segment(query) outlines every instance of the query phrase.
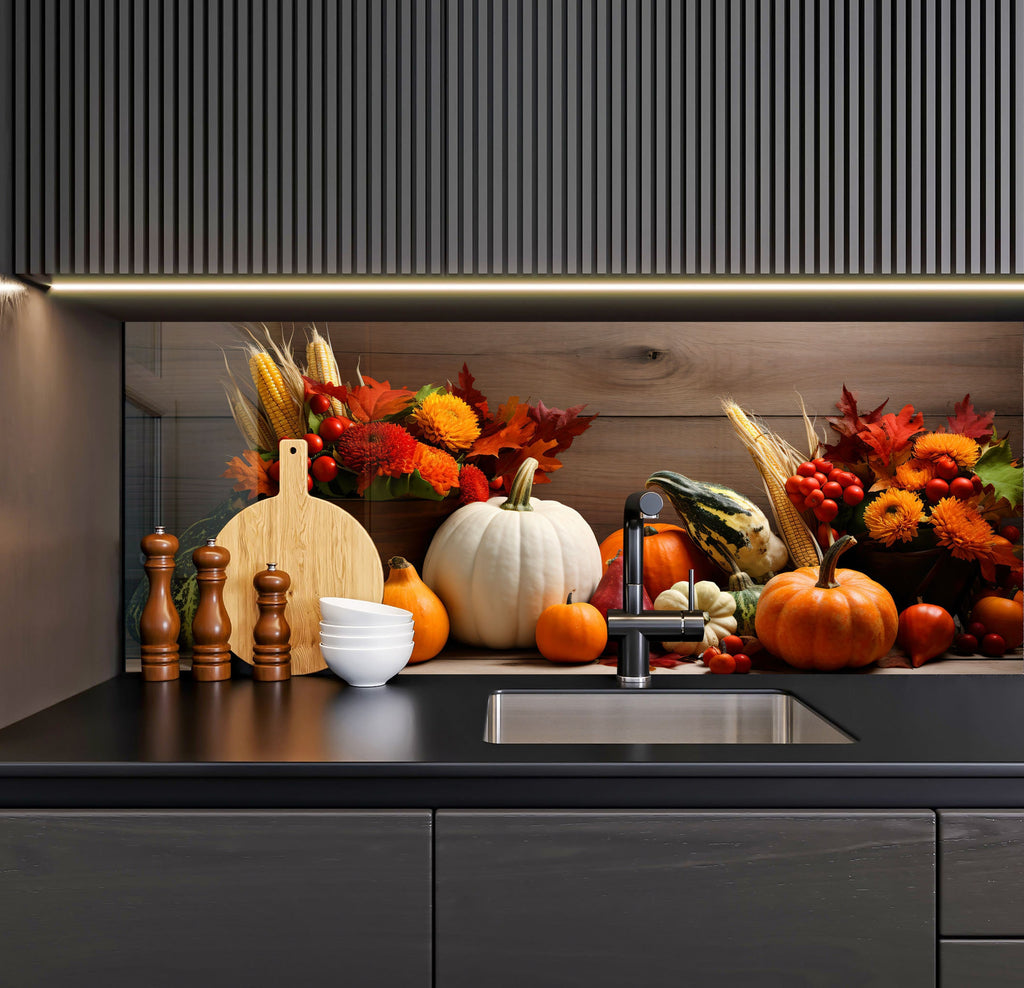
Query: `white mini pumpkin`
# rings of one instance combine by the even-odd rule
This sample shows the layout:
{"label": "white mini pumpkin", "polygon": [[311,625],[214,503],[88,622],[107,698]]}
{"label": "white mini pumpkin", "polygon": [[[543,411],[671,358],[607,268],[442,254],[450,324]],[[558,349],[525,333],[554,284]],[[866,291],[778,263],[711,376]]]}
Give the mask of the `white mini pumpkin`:
{"label": "white mini pumpkin", "polygon": [[[685,656],[703,652],[708,647],[717,646],[724,636],[736,633],[737,623],[735,615],[737,604],[735,598],[727,592],[723,591],[713,581],[700,581],[695,584],[695,609],[704,612],[705,632],[702,642],[665,642],[665,647],[677,654]],[[681,581],[659,594],[654,603],[655,610],[689,610],[689,585],[687,581]]]}
{"label": "white mini pumpkin", "polygon": [[463,506],[447,518],[430,543],[422,569],[423,580],[441,598],[448,612],[453,636],[466,643],[494,649],[534,647],[536,622],[544,608],[564,602],[570,590],[578,601],[588,601],[604,572],[598,543],[588,523],[577,511],[557,501],[531,498],[536,459],[527,458],[516,473],[508,499],[497,497]]}

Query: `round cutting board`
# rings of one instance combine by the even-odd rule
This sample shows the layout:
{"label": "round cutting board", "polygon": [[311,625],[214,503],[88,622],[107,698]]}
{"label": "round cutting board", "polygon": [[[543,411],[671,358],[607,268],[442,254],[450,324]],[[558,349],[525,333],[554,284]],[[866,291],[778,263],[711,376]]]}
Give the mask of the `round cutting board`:
{"label": "round cutting board", "polygon": [[249,506],[234,516],[220,532],[216,541],[231,553],[223,596],[232,627],[230,649],[249,664],[253,663],[253,629],[259,615],[252,578],[271,563],[289,574],[291,582],[285,616],[291,628],[291,673],[306,674],[327,668],[319,649],[320,596],[337,596],[381,602],[383,591],[383,570],[377,549],[364,527],[342,508],[307,493],[307,448],[305,440],[284,439],[280,444],[280,493]]}

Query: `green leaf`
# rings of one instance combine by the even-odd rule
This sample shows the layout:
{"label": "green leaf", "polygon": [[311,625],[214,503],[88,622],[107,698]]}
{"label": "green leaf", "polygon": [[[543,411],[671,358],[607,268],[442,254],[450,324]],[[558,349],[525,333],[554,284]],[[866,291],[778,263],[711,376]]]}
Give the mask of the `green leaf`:
{"label": "green leaf", "polygon": [[1024,496],[1024,471],[1021,466],[1014,465],[1011,451],[1008,443],[1005,440],[995,445],[991,445],[985,450],[975,466],[975,472],[986,487],[993,486],[996,500],[1004,496],[1011,506],[1018,506]]}
{"label": "green leaf", "polygon": [[443,500],[443,496],[437,493],[430,484],[425,481],[417,470],[412,473],[395,478],[383,476],[377,476],[363,494],[366,500],[372,500],[381,501],[407,497],[418,499]]}

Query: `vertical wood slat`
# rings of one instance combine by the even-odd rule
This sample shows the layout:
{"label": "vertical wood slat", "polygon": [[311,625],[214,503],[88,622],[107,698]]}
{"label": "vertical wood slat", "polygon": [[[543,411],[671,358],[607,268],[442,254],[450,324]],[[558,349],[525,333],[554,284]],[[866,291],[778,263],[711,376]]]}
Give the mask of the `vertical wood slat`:
{"label": "vertical wood slat", "polygon": [[832,5],[803,0],[693,0],[541,0],[527,5],[504,0],[350,0],[151,0],[14,0],[13,89],[13,242],[18,272],[320,274],[450,273],[633,274],[923,273],[1024,274],[1024,15],[1021,0],[876,0]]}

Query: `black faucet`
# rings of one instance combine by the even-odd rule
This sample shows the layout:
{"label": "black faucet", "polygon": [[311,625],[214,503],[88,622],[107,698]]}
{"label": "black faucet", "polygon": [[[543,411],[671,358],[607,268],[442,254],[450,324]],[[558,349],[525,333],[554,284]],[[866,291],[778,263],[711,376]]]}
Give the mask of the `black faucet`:
{"label": "black faucet", "polygon": [[[624,511],[623,574],[623,609],[609,611],[607,617],[609,638],[619,638],[617,677],[620,686],[641,689],[650,685],[649,654],[649,639],[676,641],[702,641],[705,631],[704,615],[702,611],[643,610],[643,521],[656,518],[664,505],[662,497],[654,490],[631,493],[626,499]],[[689,570],[690,601],[693,600],[694,572]]]}

